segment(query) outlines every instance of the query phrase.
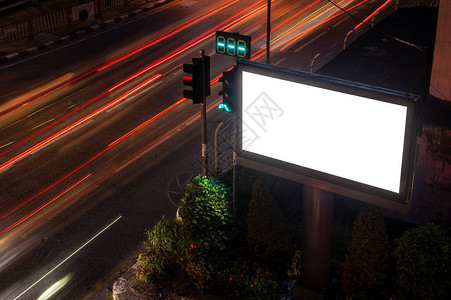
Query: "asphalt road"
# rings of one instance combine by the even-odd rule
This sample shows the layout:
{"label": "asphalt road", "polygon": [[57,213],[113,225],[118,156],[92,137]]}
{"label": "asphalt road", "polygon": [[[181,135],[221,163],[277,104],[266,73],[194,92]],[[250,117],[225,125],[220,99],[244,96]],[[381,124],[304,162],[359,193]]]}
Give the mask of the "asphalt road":
{"label": "asphalt road", "polygon": [[[253,36],[253,60],[265,61],[266,1],[208,1],[187,1],[176,1],[114,27],[14,63],[0,66],[0,85],[2,89],[0,106],[0,299],[36,299],[52,286],[58,299],[79,299],[93,291],[135,253],[143,239],[144,230],[156,222],[161,214],[174,215],[176,208],[172,186],[181,178],[187,178],[199,172],[200,150],[198,106],[182,99],[182,64],[188,62],[202,48],[211,56],[212,95],[208,100],[210,111],[208,115],[209,145],[216,126],[231,115],[216,110],[219,89],[218,76],[233,65],[233,58],[214,54],[213,36],[216,30],[238,31],[242,34]],[[272,29],[271,62],[276,65],[305,70],[310,69],[312,58],[322,52],[315,65],[316,69],[332,58],[335,50],[342,48],[343,38],[357,22],[325,0],[302,2],[285,0],[272,5]],[[348,0],[339,3],[363,19],[383,1],[362,2]]]}

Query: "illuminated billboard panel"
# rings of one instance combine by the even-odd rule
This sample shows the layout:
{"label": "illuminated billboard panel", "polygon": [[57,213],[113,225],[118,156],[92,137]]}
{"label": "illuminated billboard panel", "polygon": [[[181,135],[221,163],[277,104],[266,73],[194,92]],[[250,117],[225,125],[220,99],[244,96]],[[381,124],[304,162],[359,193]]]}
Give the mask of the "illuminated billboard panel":
{"label": "illuminated billboard panel", "polygon": [[396,92],[364,86],[313,74],[262,66],[256,63],[242,62],[238,65],[238,80],[240,84],[238,96],[239,136],[239,156],[281,168],[286,168],[322,181],[374,194],[397,201],[403,202],[407,196],[412,169],[414,135],[417,96],[406,97]]}

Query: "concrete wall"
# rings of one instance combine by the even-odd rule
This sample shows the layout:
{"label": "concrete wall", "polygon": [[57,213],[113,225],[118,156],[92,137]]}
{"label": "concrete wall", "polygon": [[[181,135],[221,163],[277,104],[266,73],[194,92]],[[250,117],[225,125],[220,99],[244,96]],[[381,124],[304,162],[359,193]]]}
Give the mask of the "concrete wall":
{"label": "concrete wall", "polygon": [[430,87],[430,94],[439,99],[446,100],[451,102],[451,0],[440,0],[436,36],[436,40],[434,50],[433,62]]}
{"label": "concrete wall", "polygon": [[414,188],[414,195],[410,215],[415,216],[412,221],[423,223],[431,221],[435,221],[444,225],[451,225],[451,170],[451,129],[440,126],[425,124],[423,128],[423,133],[419,145],[418,160],[415,173],[416,178]]}

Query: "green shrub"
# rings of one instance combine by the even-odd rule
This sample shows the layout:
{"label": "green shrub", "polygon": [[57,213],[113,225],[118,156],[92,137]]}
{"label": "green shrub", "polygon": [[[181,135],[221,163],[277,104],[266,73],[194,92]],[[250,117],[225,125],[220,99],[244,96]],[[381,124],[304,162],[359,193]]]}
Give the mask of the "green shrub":
{"label": "green shrub", "polygon": [[244,259],[240,257],[232,261],[232,264],[222,269],[218,274],[218,284],[224,289],[225,289],[227,294],[231,294],[237,296],[243,296],[253,292],[249,288],[250,281],[253,275],[253,265],[248,259]]}
{"label": "green shrub", "polygon": [[146,231],[147,240],[146,245],[146,250],[160,257],[168,266],[175,267],[181,257],[184,247],[182,236],[180,234],[180,224],[173,219],[168,219],[163,215],[160,221],[157,222],[151,230]]}
{"label": "green shrub", "polygon": [[221,264],[224,251],[230,248],[232,239],[233,225],[232,203],[229,189],[215,178],[199,175],[187,184],[180,211],[180,215],[182,219],[181,226],[181,232],[186,248],[184,260],[184,269],[193,282],[202,293],[211,290],[219,272],[222,268]]}
{"label": "green shrub", "polygon": [[137,260],[141,262],[141,265],[137,273],[138,278],[150,284],[152,281],[166,278],[169,274],[169,271],[163,259],[159,256],[154,254],[146,255],[140,254]]}
{"label": "green shrub", "polygon": [[256,261],[240,258],[237,259],[228,267],[219,272],[218,277],[218,282],[222,288],[225,288],[226,292],[221,294],[231,294],[235,296],[245,296],[252,297],[252,299],[268,299],[277,298],[276,294],[280,293],[278,280],[274,274],[271,271],[269,266],[261,261]]}
{"label": "green shrub", "polygon": [[224,250],[230,245],[232,230],[232,203],[229,189],[224,185],[214,178],[200,175],[198,175],[187,185],[184,196],[181,200],[182,204],[180,211],[180,215],[182,219],[182,230],[185,241],[189,245],[199,246],[205,249],[213,249]]}
{"label": "green shrub", "polygon": [[145,248],[146,254],[140,254],[138,260],[141,264],[137,271],[137,277],[148,283],[157,280],[165,278],[173,272],[178,267],[184,247],[183,241],[179,231],[179,225],[175,220],[167,218],[163,215],[160,220],[156,223],[152,229],[146,231],[147,240],[145,243]]}
{"label": "green shrub", "polygon": [[291,262],[291,266],[289,268],[287,272],[288,277],[295,279],[299,278],[301,274],[301,250],[299,249],[297,250],[296,250]]}
{"label": "green shrub", "polygon": [[215,266],[211,264],[211,259],[206,255],[202,249],[194,247],[187,250],[186,255],[184,260],[185,266],[185,271],[199,291],[203,293],[211,290],[213,285]]}
{"label": "green shrub", "polygon": [[405,232],[401,238],[395,241],[397,246],[394,252],[397,262],[396,267],[398,275],[398,283],[401,290],[401,296],[408,298],[432,298],[447,297],[451,296],[451,241],[446,231],[440,230],[440,227],[433,224],[429,224]]}
{"label": "green shrub", "polygon": [[343,290],[347,297],[358,299],[363,299],[380,298],[388,282],[387,278],[387,274],[390,268],[390,246],[385,223],[380,209],[372,208],[367,207],[359,213],[353,227],[352,235],[345,261],[343,265],[341,283]]}
{"label": "green shrub", "polygon": [[[252,277],[249,282],[249,287],[256,296],[268,298],[273,298],[269,296],[275,296],[279,291],[279,286],[275,277],[271,271],[270,271],[269,267],[263,264],[261,265],[255,264],[254,269],[254,273]],[[276,298],[280,298],[279,294],[278,297]]]}
{"label": "green shrub", "polygon": [[254,253],[257,257],[265,258],[269,258],[277,252],[287,253],[289,246],[289,239],[286,231],[282,214],[267,188],[261,181],[255,181],[253,188],[252,197],[249,205],[248,222],[248,244],[250,251]]}

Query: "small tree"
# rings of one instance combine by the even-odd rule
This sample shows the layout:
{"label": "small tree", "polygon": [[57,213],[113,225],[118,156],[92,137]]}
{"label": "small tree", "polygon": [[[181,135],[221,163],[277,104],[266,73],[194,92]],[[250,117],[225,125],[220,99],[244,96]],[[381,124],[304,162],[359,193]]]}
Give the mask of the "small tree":
{"label": "small tree", "polygon": [[248,222],[248,244],[249,248],[257,257],[268,258],[276,252],[287,252],[289,247],[289,243],[283,220],[282,214],[268,190],[266,186],[260,181],[255,181],[253,188],[252,197],[249,205]]}
{"label": "small tree", "polygon": [[182,219],[181,226],[182,236],[187,246],[184,260],[185,270],[188,275],[201,292],[205,292],[212,288],[214,282],[221,267],[222,254],[226,249],[230,248],[232,238],[233,224],[232,203],[229,189],[215,178],[199,175],[187,184],[180,211],[180,215]]}
{"label": "small tree", "polygon": [[207,250],[215,249],[224,250],[229,244],[231,240],[233,215],[232,212],[232,203],[229,189],[215,178],[199,175],[187,184],[184,197],[181,200],[182,204],[180,214],[182,221],[182,229],[185,240],[190,245],[201,247]]}
{"label": "small tree", "polygon": [[439,229],[441,228],[433,224],[428,225],[416,228],[409,231],[405,232],[401,238],[395,241],[397,246],[394,252],[397,262],[396,267],[398,275],[398,282],[402,295],[411,299],[416,298],[432,298],[447,297],[451,296],[451,241],[446,232]]}
{"label": "small tree", "polygon": [[160,221],[157,222],[151,230],[146,231],[147,239],[145,246],[146,253],[140,255],[138,259],[141,263],[141,265],[137,272],[138,277],[149,283],[155,280],[164,279],[174,271],[180,261],[180,256],[184,248],[183,240],[179,232],[179,226],[175,220],[166,218],[163,214]]}
{"label": "small tree", "polygon": [[390,246],[385,223],[380,209],[372,208],[366,208],[359,213],[355,222],[354,222],[351,240],[343,267],[341,282],[343,290],[348,297],[360,299],[380,298],[384,286],[387,280],[387,274],[390,267]]}

